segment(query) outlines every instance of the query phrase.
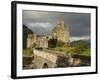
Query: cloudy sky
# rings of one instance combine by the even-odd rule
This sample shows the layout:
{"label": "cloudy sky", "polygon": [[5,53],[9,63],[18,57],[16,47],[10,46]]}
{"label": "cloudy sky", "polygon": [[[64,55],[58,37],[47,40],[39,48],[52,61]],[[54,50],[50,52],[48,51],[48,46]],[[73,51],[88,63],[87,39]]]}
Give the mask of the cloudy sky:
{"label": "cloudy sky", "polygon": [[90,22],[91,18],[90,20],[90,14],[86,13],[73,13],[65,12],[67,13],[63,12],[55,12],[43,11],[23,10],[23,24],[27,26],[29,28],[34,32],[38,34],[50,34],[53,28],[62,20],[64,20],[65,24],[69,26],[70,34],[70,41],[77,40],[89,40],[90,38],[90,25],[91,27]]}

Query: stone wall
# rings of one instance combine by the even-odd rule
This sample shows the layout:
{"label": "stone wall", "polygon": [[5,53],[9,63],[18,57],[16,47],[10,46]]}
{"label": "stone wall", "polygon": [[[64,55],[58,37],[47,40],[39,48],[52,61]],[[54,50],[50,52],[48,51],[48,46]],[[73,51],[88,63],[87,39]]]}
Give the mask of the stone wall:
{"label": "stone wall", "polygon": [[34,42],[34,38],[33,34],[28,34],[27,41],[27,48],[32,48]]}
{"label": "stone wall", "polygon": [[47,48],[48,48],[48,38],[45,36],[37,36],[36,41],[36,47]]}

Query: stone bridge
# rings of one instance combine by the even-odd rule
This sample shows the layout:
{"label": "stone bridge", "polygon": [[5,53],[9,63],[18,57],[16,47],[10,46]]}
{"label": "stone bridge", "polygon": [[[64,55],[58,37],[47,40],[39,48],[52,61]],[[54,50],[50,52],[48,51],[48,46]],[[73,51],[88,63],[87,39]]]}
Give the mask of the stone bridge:
{"label": "stone bridge", "polygon": [[89,66],[90,64],[90,63],[86,61],[90,61],[89,60],[77,58],[73,58],[71,55],[67,55],[63,52],[58,52],[60,51],[56,52],[58,51],[55,52],[51,50],[46,49],[42,50],[33,49],[35,50],[33,50],[34,52],[34,58],[32,62],[33,64],[34,62],[34,66],[35,70],[37,67],[37,69],[44,68],[50,68],[63,67],[78,66],[84,65],[83,64],[83,62],[85,66]]}
{"label": "stone bridge", "polygon": [[43,68],[50,67],[51,68],[56,67],[56,63],[57,57],[56,55],[50,53],[43,50],[42,51],[40,50],[34,50],[34,58],[33,63],[34,61],[35,68]]}
{"label": "stone bridge", "polygon": [[[70,57],[65,55],[65,53],[61,52],[56,52],[58,51],[54,52],[50,50],[44,49],[46,50],[38,50],[34,49],[33,52],[34,50],[34,61],[33,59],[34,67],[37,68],[51,68],[60,67],[64,67],[68,66],[68,62],[70,62],[70,64],[73,58]],[[70,59],[69,60],[69,58],[70,58]]]}

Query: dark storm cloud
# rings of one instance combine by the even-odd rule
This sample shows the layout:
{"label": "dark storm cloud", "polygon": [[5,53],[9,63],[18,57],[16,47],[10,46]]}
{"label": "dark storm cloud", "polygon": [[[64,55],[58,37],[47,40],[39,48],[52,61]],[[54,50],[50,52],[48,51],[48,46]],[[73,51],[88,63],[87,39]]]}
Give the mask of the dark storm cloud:
{"label": "dark storm cloud", "polygon": [[47,11],[49,12],[39,11],[31,11],[23,10],[23,24],[24,24],[34,31],[41,34],[41,33],[44,34],[48,34],[52,33],[50,31],[58,24],[60,20],[64,20],[65,24],[69,26],[70,34],[70,35],[74,37],[79,37],[77,38],[84,36],[82,37],[86,36],[84,37],[90,36],[90,14],[86,13],[73,13],[65,12],[67,13],[61,12],[51,12]]}

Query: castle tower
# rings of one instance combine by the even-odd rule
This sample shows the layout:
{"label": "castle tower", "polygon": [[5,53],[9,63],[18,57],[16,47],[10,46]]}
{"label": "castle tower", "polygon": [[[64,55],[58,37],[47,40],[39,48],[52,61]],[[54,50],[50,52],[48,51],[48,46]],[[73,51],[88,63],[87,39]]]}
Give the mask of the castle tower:
{"label": "castle tower", "polygon": [[59,22],[55,28],[54,28],[52,33],[53,37],[57,39],[57,40],[65,43],[69,43],[70,42],[69,39],[69,30],[67,24],[66,26],[63,20]]}
{"label": "castle tower", "polygon": [[65,27],[63,26],[65,25],[63,20],[60,21],[61,27]]}
{"label": "castle tower", "polygon": [[32,41],[34,41],[33,34],[28,34],[27,43],[27,48],[32,48],[32,46],[34,42]]}

